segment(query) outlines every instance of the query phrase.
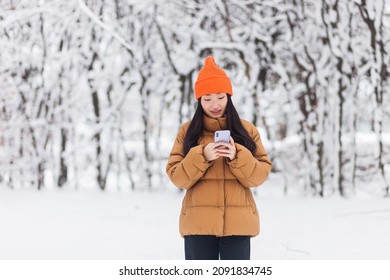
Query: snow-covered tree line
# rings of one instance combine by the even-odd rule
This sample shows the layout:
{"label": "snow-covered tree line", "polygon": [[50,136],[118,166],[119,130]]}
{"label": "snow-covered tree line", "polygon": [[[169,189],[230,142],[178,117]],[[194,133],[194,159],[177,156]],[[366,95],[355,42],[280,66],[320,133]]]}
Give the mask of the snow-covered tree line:
{"label": "snow-covered tree line", "polygon": [[51,0],[32,1],[24,0],[7,0],[0,3],[0,184],[12,188],[97,188],[140,189],[165,187],[169,184],[165,174],[165,163],[180,124],[190,119],[196,104],[193,95],[193,83],[206,55],[213,54],[219,65],[227,71],[233,82],[235,104],[241,115],[259,127],[274,165],[273,172],[283,175],[286,192],[296,192],[325,196],[335,193],[348,197],[358,189],[389,196],[390,157],[389,128],[389,86],[390,5],[389,1],[306,0],[244,1],[218,0],[214,1],[154,0],[73,0],[69,1]]}

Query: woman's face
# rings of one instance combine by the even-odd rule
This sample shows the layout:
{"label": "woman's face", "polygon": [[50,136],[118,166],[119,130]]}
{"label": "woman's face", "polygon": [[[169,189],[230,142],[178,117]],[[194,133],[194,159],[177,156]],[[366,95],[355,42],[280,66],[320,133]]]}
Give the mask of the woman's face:
{"label": "woman's face", "polygon": [[227,102],[227,94],[225,93],[219,93],[215,94],[208,94],[201,97],[201,105],[203,109],[203,110],[206,114],[207,115],[212,118],[217,118],[221,117],[225,114],[226,110]]}

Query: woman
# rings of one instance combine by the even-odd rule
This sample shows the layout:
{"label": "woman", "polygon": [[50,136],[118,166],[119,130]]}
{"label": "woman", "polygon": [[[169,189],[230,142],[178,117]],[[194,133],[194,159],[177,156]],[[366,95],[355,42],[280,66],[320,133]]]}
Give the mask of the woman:
{"label": "woman", "polygon": [[[263,147],[258,131],[254,125],[247,121],[240,119],[231,99],[233,92],[230,80],[224,71],[216,65],[213,57],[209,56],[205,59],[205,65],[200,71],[195,86],[195,95],[198,102],[197,108],[192,120],[182,125],[179,131],[168,160],[166,171],[172,182],[178,187],[187,191],[183,200],[180,218],[180,233],[185,239],[185,259],[250,259],[250,238],[259,234],[259,217],[256,205],[250,188],[258,186],[265,181],[272,167],[271,163]],[[231,130],[230,143],[221,142],[214,143],[214,133],[218,130]]]}

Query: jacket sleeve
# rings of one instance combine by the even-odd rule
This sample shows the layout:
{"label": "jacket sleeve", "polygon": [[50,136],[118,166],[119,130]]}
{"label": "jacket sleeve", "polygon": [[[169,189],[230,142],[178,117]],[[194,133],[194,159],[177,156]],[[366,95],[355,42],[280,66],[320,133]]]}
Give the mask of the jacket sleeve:
{"label": "jacket sleeve", "polygon": [[244,146],[240,144],[236,143],[236,158],[232,160],[227,160],[227,163],[230,169],[233,174],[242,185],[247,188],[256,187],[262,184],[267,178],[270,171],[271,171],[272,165],[264,148],[261,141],[259,133],[256,127],[253,126],[249,133],[255,142],[257,147],[255,155],[254,155]]}
{"label": "jacket sleeve", "polygon": [[212,163],[207,163],[203,155],[203,145],[199,145],[191,148],[187,155],[184,155],[184,145],[185,129],[183,125],[179,131],[169,157],[168,162],[166,166],[166,170],[167,174],[174,185],[182,189],[189,189],[201,178]]}

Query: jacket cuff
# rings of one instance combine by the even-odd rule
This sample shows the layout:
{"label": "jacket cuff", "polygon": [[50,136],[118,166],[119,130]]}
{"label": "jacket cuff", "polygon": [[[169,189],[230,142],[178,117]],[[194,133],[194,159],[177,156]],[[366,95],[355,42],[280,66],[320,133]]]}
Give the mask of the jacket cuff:
{"label": "jacket cuff", "polygon": [[251,162],[252,157],[253,157],[251,152],[244,146],[240,144],[236,143],[236,156],[233,160],[227,159],[227,162],[230,167],[236,168],[240,168],[245,165]]}
{"label": "jacket cuff", "polygon": [[190,149],[189,154],[192,162],[194,166],[198,168],[201,172],[205,172],[213,163],[213,161],[209,162],[207,162],[203,154],[203,150],[204,146],[203,145],[199,145]]}

